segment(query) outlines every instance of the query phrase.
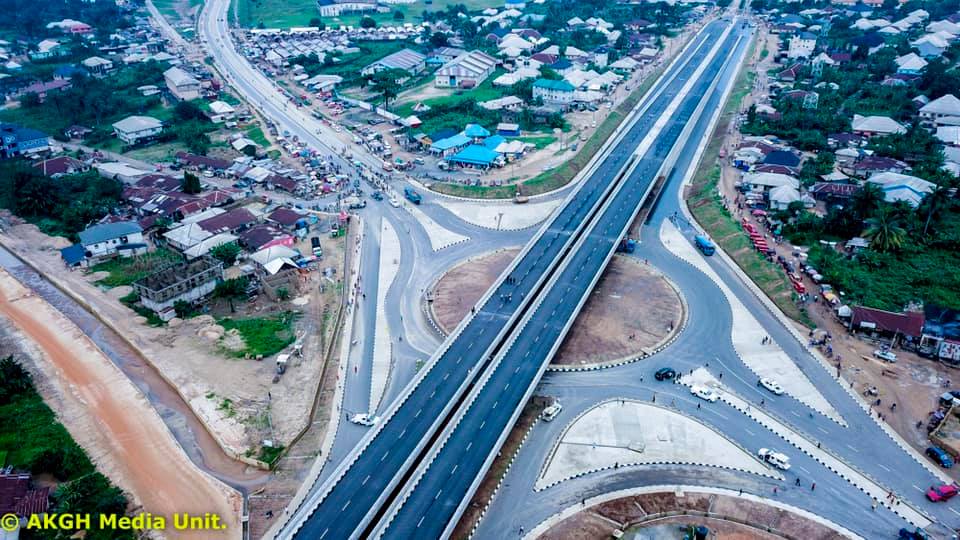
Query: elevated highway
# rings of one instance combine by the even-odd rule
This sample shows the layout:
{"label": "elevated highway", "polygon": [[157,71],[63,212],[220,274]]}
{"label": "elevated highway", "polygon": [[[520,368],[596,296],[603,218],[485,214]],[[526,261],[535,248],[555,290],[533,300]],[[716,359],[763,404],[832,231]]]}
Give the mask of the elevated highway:
{"label": "elevated highway", "polygon": [[[677,94],[693,95],[701,83],[691,86],[695,74],[702,71],[718,48],[713,45],[727,36],[729,22],[711,22],[695,37],[640,104],[631,119],[623,125],[584,174],[585,180],[575,189],[555,217],[545,225],[453,334],[396,402],[385,412],[383,421],[363,439],[356,450],[320,486],[315,486],[280,535],[302,538],[343,538],[364,536],[379,526],[385,508],[396,503],[396,498],[442,430],[459,411],[466,395],[470,397],[481,379],[520,324],[527,325],[531,306],[540,306],[532,313],[543,313],[541,295],[557,287],[557,282],[568,279],[566,274],[557,274],[558,268],[584,247],[586,232],[597,230],[596,219],[608,208],[627,177],[650,174],[659,165],[645,157],[637,159],[635,148],[654,145],[664,156],[671,146],[650,133],[667,132],[675,140],[682,128],[684,109],[668,127],[666,120],[678,111]],[[628,222],[643,196],[638,183],[633,182],[632,197],[617,204],[616,216]],[[601,233],[614,244],[622,231],[612,229],[610,224]],[[590,254],[603,250],[591,245]]]}
{"label": "elevated highway", "polygon": [[715,91],[719,75],[728,62],[740,60],[748,47],[750,30],[738,24],[726,35],[718,40],[708,63],[702,64],[666,108],[662,116],[633,152],[637,161],[555,274],[539,299],[528,311],[520,325],[466,401],[465,405],[419,468],[404,495],[399,496],[386,523],[377,530],[379,536],[390,538],[441,538],[449,535],[550,361],[643,203],[658,176],[667,172],[690,129],[701,113],[707,96]]}

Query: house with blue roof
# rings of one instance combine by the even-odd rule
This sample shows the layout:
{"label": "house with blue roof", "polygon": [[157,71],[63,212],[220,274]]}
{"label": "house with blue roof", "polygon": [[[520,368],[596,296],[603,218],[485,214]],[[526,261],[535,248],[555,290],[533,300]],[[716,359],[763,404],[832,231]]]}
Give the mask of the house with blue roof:
{"label": "house with blue roof", "polygon": [[44,151],[49,149],[49,137],[44,133],[34,129],[20,126],[15,124],[4,123],[0,123],[0,158],[8,158],[22,155],[31,154]]}
{"label": "house with blue roof", "polygon": [[89,227],[78,234],[86,259],[93,259],[104,258],[118,255],[123,256],[133,256],[147,251],[147,245],[144,241],[141,225],[134,221],[122,221],[118,222],[100,224]]}
{"label": "house with blue roof", "polygon": [[483,139],[490,136],[491,134],[489,131],[478,124],[467,124],[464,129],[463,134],[479,143],[478,139]]}
{"label": "house with blue roof", "polygon": [[494,150],[502,143],[506,142],[506,138],[500,135],[494,135],[486,138],[483,142],[483,146],[489,149]]}
{"label": "house with blue roof", "polygon": [[430,147],[430,152],[435,155],[446,156],[456,153],[473,142],[471,138],[462,133],[461,133],[433,142]]}
{"label": "house with blue roof", "polygon": [[448,158],[447,161],[467,168],[488,169],[494,165],[498,165],[502,163],[502,158],[500,154],[483,145],[472,144],[454,155]]}

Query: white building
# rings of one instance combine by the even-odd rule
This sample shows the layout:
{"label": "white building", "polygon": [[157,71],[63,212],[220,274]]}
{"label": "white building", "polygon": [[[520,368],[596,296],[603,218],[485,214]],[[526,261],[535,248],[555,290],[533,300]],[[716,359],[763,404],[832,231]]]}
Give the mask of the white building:
{"label": "white building", "polygon": [[100,224],[90,227],[77,234],[84,249],[87,259],[94,259],[112,256],[118,254],[128,256],[145,252],[148,246],[144,243],[141,226],[133,221]]}
{"label": "white building", "polygon": [[435,87],[475,87],[481,84],[495,70],[498,63],[496,59],[480,51],[470,51],[462,54],[439,68],[435,74]]}
{"label": "white building", "polygon": [[112,125],[116,136],[128,144],[134,144],[153,137],[161,133],[163,129],[163,125],[161,121],[152,117],[135,115],[123,119],[117,122]]}
{"label": "white building", "polygon": [[103,77],[110,73],[114,68],[113,62],[104,58],[96,56],[92,56],[82,61],[82,64],[93,77]]}
{"label": "white building", "polygon": [[200,91],[201,89],[199,81],[183,70],[177,67],[172,67],[164,72],[164,78],[167,86],[171,93],[179,100],[188,100],[198,99],[201,95]]}
{"label": "white building", "polygon": [[884,116],[868,116],[854,115],[852,122],[852,131],[857,134],[863,135],[869,137],[876,135],[881,135],[902,134],[906,132],[906,128],[902,125],[891,118]]}
{"label": "white building", "polygon": [[804,32],[799,34],[795,35],[790,38],[787,54],[788,58],[809,58],[812,54],[816,46],[817,37],[813,34],[808,32]]}
{"label": "white building", "polygon": [[882,172],[873,175],[866,181],[880,186],[885,195],[885,200],[889,202],[905,201],[913,207],[918,207],[925,195],[933,191],[936,185],[931,182],[913,176],[890,172]]}
{"label": "white building", "polygon": [[573,102],[575,88],[568,81],[559,80],[538,79],[533,85],[532,94],[535,99],[540,97],[545,104],[567,105]]}
{"label": "white building", "polygon": [[960,125],[960,99],[951,94],[947,94],[924,105],[919,111],[921,122],[926,126],[931,127],[943,125]]}

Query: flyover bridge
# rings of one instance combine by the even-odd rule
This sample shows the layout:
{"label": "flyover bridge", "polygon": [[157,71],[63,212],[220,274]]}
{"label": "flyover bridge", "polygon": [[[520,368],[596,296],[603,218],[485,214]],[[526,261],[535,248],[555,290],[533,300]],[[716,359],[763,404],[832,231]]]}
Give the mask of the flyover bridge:
{"label": "flyover bridge", "polygon": [[[584,178],[557,213],[543,227],[477,305],[474,313],[462,322],[416,378],[386,412],[382,421],[364,437],[354,452],[321,484],[314,487],[279,536],[303,538],[354,538],[382,532],[401,537],[438,537],[444,534],[478,480],[529,393],[605,265],[613,248],[645,197],[650,184],[697,108],[697,98],[709,89],[737,39],[728,20],[709,23],[682,52],[638,106],[632,118],[618,130],[584,174]],[[437,503],[424,506],[430,486],[446,483],[452,477],[460,477],[460,484],[429,493]],[[460,472],[438,465],[462,458],[470,460]],[[479,417],[500,407],[489,426]],[[504,388],[503,392],[480,391],[489,388]],[[384,518],[387,514],[398,517],[388,523]],[[433,514],[439,504],[445,512]],[[429,522],[431,530],[417,528]],[[434,443],[444,439],[443,449]],[[468,439],[478,437],[474,447]],[[502,403],[495,397],[505,395]]]}

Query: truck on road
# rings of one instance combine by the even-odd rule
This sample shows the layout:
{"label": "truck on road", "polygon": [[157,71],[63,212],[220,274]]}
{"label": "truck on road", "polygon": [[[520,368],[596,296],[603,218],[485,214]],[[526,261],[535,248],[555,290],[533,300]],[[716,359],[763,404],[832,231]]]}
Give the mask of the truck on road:
{"label": "truck on road", "polygon": [[411,188],[407,187],[403,189],[405,198],[414,204],[418,205],[422,202],[422,198],[420,194]]}

